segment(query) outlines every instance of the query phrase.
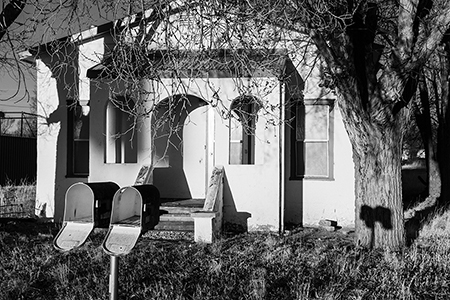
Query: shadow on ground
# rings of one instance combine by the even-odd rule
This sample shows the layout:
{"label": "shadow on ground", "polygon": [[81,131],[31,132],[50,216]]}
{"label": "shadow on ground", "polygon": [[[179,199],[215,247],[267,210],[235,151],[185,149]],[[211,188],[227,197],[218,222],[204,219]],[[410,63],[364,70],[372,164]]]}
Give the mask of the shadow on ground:
{"label": "shadow on ground", "polygon": [[418,238],[420,230],[427,220],[437,212],[450,208],[438,199],[428,196],[428,188],[426,180],[427,176],[427,170],[423,167],[418,167],[416,168],[407,168],[402,170],[402,180],[403,202],[405,217],[405,223],[406,241],[408,246],[410,245]]}

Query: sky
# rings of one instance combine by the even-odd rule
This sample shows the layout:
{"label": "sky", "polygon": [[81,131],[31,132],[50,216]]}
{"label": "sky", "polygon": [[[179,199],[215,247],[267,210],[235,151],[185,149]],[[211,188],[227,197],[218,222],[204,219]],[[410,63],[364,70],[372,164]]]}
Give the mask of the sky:
{"label": "sky", "polygon": [[[16,22],[9,28],[11,36],[21,36],[23,44],[20,50],[26,50],[27,47],[33,47],[66,36],[70,33],[77,33],[87,29],[91,26],[104,24],[115,19],[123,17],[130,8],[130,1],[120,0],[116,1],[114,6],[104,4],[111,2],[108,0],[89,0],[81,2],[77,7],[75,17],[73,17],[73,7],[66,5],[61,5],[61,1],[36,0],[29,2],[16,20]],[[24,98],[26,90],[30,91],[31,97],[35,97],[36,91],[36,85],[32,75],[27,74],[25,81],[19,81],[16,74],[10,74],[0,65],[0,111],[6,112],[15,111],[22,111],[29,112],[30,110],[28,103],[30,97]],[[6,4],[10,2],[9,0],[0,0],[0,9]],[[2,47],[9,44],[2,43]],[[12,96],[18,91],[17,95],[13,97]],[[6,49],[6,53],[11,52]]]}
{"label": "sky", "polygon": [[0,68],[0,111],[5,112],[31,112],[30,107],[30,102],[36,97],[36,82],[34,74],[36,72],[31,68],[25,69],[23,73],[25,78],[19,79],[18,72],[13,72],[5,70],[5,68]]}
{"label": "sky", "polygon": [[[30,112],[30,101],[32,101],[36,94],[36,86],[35,79],[33,75],[33,71],[30,67],[30,70],[24,72],[25,79],[19,80],[17,74],[11,74],[11,72],[7,72],[4,68],[0,68],[0,111],[5,112]],[[29,95],[26,94],[28,90]]]}

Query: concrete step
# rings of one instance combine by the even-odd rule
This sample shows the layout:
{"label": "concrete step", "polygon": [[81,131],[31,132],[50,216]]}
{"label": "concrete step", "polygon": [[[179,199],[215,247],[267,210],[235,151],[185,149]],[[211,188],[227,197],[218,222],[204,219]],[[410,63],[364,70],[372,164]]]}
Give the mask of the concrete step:
{"label": "concrete step", "polygon": [[188,231],[193,232],[194,230],[194,222],[192,221],[163,221],[159,220],[161,221],[155,226],[154,230],[163,231]]}
{"label": "concrete step", "polygon": [[178,199],[163,199],[165,198],[161,199],[161,206],[172,207],[184,207],[201,208],[203,207],[205,200],[206,199],[186,199],[182,200]]}
{"label": "concrete step", "polygon": [[205,200],[206,199],[188,199],[184,200],[174,199],[162,199],[160,207],[160,210],[164,212],[162,213],[175,214],[188,214],[193,212],[200,211],[203,207]]}
{"label": "concrete step", "polygon": [[191,207],[178,207],[164,206],[160,206],[160,214],[190,214],[190,213],[199,211],[203,208]]}
{"label": "concrete step", "polygon": [[193,218],[187,213],[168,213],[160,215],[160,221],[193,221]]}
{"label": "concrete step", "polygon": [[182,200],[178,199],[161,199],[160,214],[160,220],[159,224],[155,228],[155,230],[164,231],[183,231],[194,232],[194,220],[190,217],[190,213],[195,212],[202,210],[205,200],[203,199],[186,199]]}

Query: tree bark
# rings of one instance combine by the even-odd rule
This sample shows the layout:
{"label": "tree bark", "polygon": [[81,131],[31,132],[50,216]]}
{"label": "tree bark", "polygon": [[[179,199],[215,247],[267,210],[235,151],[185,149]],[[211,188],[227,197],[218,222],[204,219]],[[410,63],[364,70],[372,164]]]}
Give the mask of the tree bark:
{"label": "tree bark", "polygon": [[441,189],[441,181],[438,162],[437,160],[436,141],[436,135],[433,131],[431,112],[431,103],[425,76],[421,72],[419,82],[420,100],[422,108],[422,112],[420,113],[416,110],[415,115],[416,123],[419,129],[425,150],[426,156],[427,177],[428,191],[428,198],[423,202],[425,203],[417,208],[421,209],[430,207],[436,204],[436,202],[440,195]]}
{"label": "tree bark", "polygon": [[[369,99],[371,110],[364,109],[359,98],[359,94],[351,88],[351,83],[349,86],[341,85],[338,95],[339,106],[342,113],[345,127],[352,145],[355,174],[355,221],[356,243],[363,247],[397,250],[405,246],[405,236],[401,176],[401,159],[403,134],[402,130],[406,117],[404,109],[393,118],[392,114],[392,102],[382,98],[381,93],[375,92],[380,89],[379,85],[371,95]],[[392,89],[396,86],[396,82],[392,82]]]}
{"label": "tree bark", "polygon": [[440,120],[438,131],[437,144],[437,159],[439,166],[441,186],[440,197],[439,201],[441,205],[449,206],[450,202],[450,141],[449,137],[450,127],[450,113],[447,111],[444,118]]}
{"label": "tree bark", "polygon": [[355,212],[356,238],[357,244],[365,247],[397,250],[403,246],[405,241],[404,232],[402,195],[401,186],[401,146],[402,136],[399,128],[378,128],[371,126],[368,119],[365,128],[370,128],[370,132],[358,132],[362,129],[353,122],[347,123],[347,130],[352,132],[353,158],[355,166],[355,202],[356,208]]}

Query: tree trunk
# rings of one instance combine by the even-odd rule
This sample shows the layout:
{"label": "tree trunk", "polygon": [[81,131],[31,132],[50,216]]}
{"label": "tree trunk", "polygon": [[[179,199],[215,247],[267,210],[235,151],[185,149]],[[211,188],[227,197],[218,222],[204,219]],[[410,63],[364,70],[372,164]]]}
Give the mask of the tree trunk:
{"label": "tree trunk", "polygon": [[[354,151],[355,174],[356,222],[357,244],[368,248],[398,249],[403,246],[404,242],[403,207],[402,203],[401,182],[401,142],[401,136],[394,134],[393,131],[388,130],[384,136],[378,133],[371,134],[375,138],[371,141],[364,141],[367,148],[363,151]],[[358,144],[362,141],[354,141]]]}
{"label": "tree trunk", "polygon": [[[342,100],[344,121],[353,149],[353,158],[355,170],[355,219],[356,243],[363,247],[397,250],[405,245],[405,235],[402,198],[401,167],[402,133],[401,128],[404,117],[401,113],[389,122],[374,122],[373,116],[369,118],[367,113],[355,112],[349,100]],[[381,113],[390,113],[387,111],[377,111]],[[355,102],[355,95],[351,99]]]}
{"label": "tree trunk", "polygon": [[450,127],[450,113],[447,113],[445,119],[441,119],[438,131],[438,135],[437,154],[439,166],[441,185],[441,189],[439,202],[442,205],[448,206],[450,203],[450,141],[449,137]]}
{"label": "tree trunk", "polygon": [[450,203],[450,141],[449,137],[450,131],[450,83],[449,79],[450,57],[450,41],[446,41],[446,45],[444,48],[446,57],[445,65],[441,70],[441,76],[442,84],[440,104],[438,107],[438,121],[439,123],[437,133],[437,157],[441,178],[441,191],[439,204],[444,205],[448,207]]}
{"label": "tree trunk", "polygon": [[436,135],[433,130],[431,112],[431,103],[425,76],[422,71],[419,76],[419,82],[420,100],[422,109],[420,113],[418,109],[416,109],[415,114],[416,123],[419,129],[426,155],[427,180],[428,188],[428,196],[426,200],[414,209],[416,210],[422,210],[436,205],[437,199],[439,198],[441,191],[441,180],[438,162],[437,160],[436,141]]}

